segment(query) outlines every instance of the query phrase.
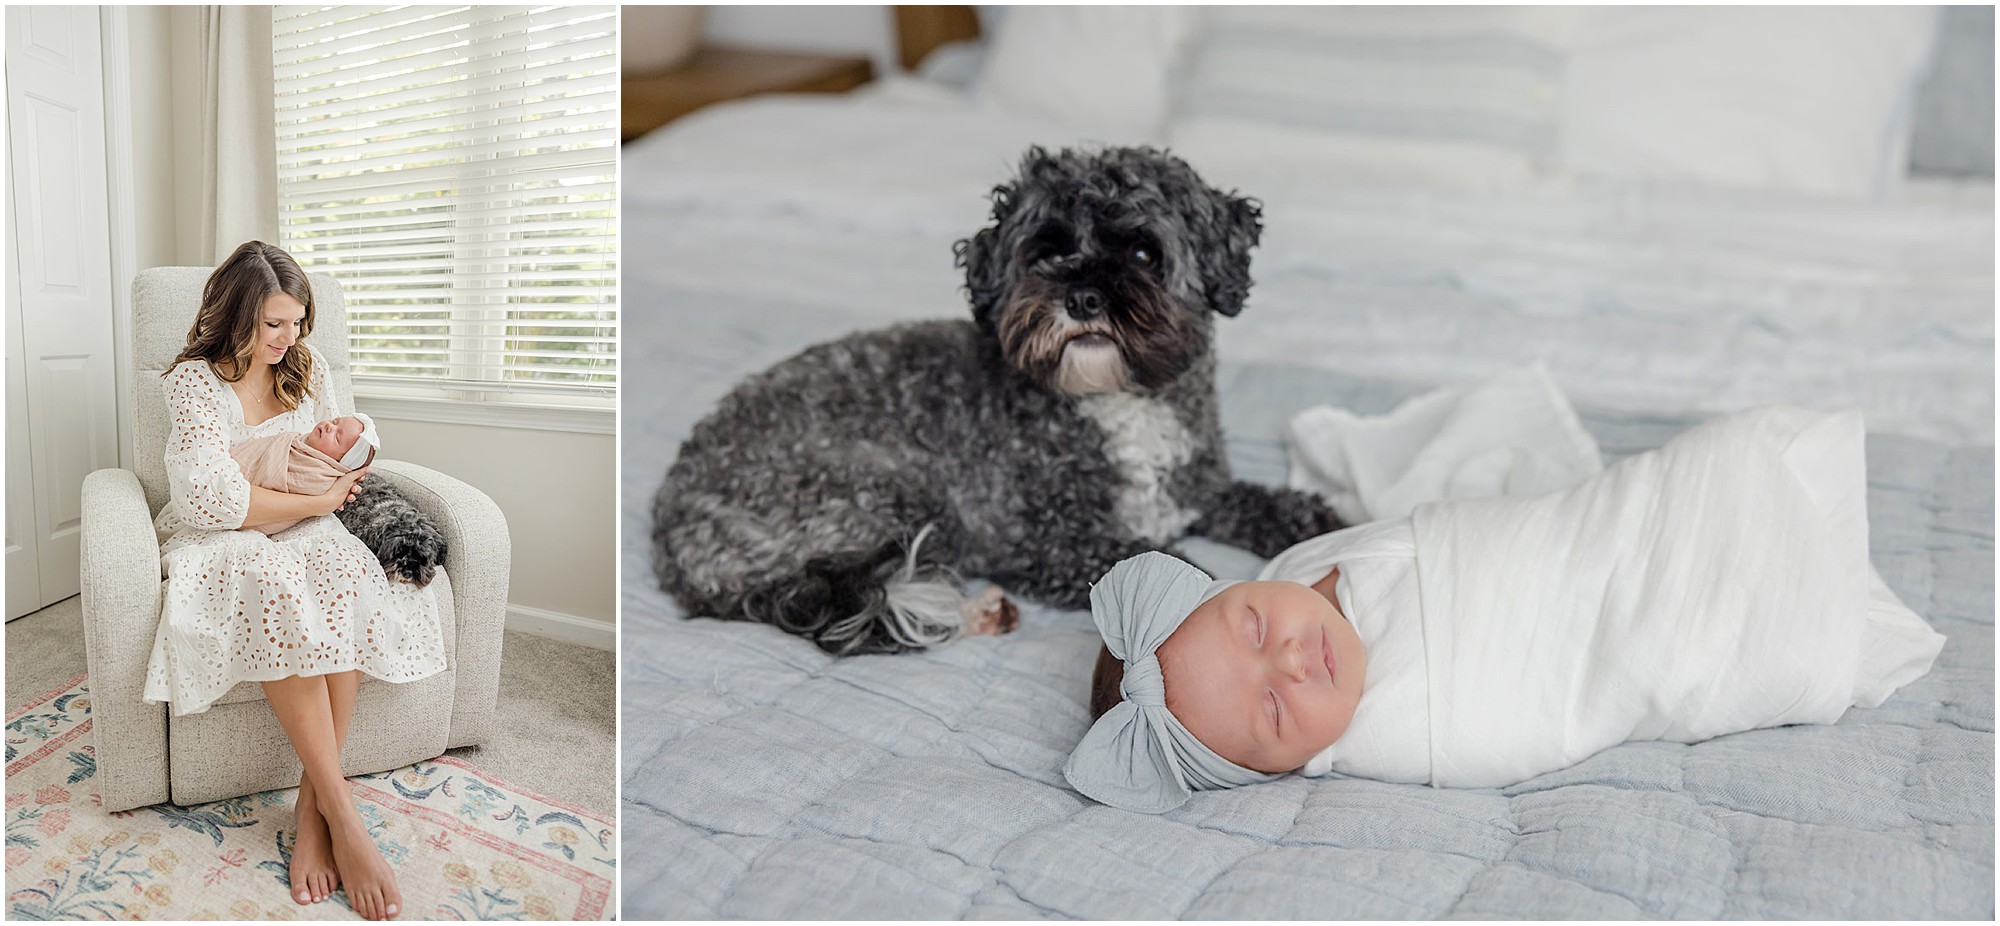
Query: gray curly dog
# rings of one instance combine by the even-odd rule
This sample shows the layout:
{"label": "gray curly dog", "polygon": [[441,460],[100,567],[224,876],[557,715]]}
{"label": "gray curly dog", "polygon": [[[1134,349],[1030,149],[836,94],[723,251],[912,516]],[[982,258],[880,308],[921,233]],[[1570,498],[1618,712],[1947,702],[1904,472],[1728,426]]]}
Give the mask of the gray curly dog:
{"label": "gray curly dog", "polygon": [[[1295,542],[1340,526],[1331,511],[1311,495],[1232,480],[1225,461],[1214,385],[1213,320],[1241,312],[1250,286],[1249,255],[1262,230],[1257,202],[1210,188],[1183,161],[1151,148],[1048,152],[1032,147],[1014,180],[993,189],[991,224],[954,247],[970,293],[972,320],[907,323],[814,346],[741,383],[693,430],[659,488],[652,508],[656,576],[691,615],[760,621],[808,638],[832,653],[894,652],[933,646],[961,635],[1010,631],[1018,613],[999,588],[1066,609],[1086,606],[1090,585],[1115,563],[1193,532],[1270,557]],[[978,597],[960,593],[959,576],[982,577],[998,584]]]}
{"label": "gray curly dog", "polygon": [[336,512],[336,516],[347,529],[376,555],[388,578],[422,587],[430,583],[447,555],[447,545],[439,526],[392,484],[378,477],[362,479],[360,493]]}

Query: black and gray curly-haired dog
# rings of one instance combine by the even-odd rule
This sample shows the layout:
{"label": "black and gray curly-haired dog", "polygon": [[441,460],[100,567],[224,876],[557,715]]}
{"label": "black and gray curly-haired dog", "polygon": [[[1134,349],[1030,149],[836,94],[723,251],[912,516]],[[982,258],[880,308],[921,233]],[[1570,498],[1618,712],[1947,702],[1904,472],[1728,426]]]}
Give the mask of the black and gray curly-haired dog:
{"label": "black and gray curly-haired dog", "polygon": [[424,588],[432,581],[437,567],[443,563],[448,551],[442,532],[434,520],[415,506],[400,490],[381,478],[363,477],[359,494],[340,508],[335,514],[349,532],[376,554],[388,578]]}
{"label": "black and gray curly-haired dog", "polygon": [[991,224],[955,247],[970,293],[972,320],[907,323],[814,346],[739,385],[690,433],[652,505],[658,581],[693,615],[766,621],[835,653],[891,652],[932,646],[968,632],[1005,632],[1015,623],[1015,609],[997,589],[967,600],[953,580],[971,576],[1059,607],[1083,607],[1091,584],[1118,561],[1194,532],[1268,556],[1339,524],[1327,506],[1303,493],[1232,481],[1224,457],[1214,384],[1213,320],[1239,314],[1250,288],[1249,253],[1262,231],[1257,202],[1209,188],[1185,162],[1152,148],[1049,152],[1033,147],[1015,179],[993,189]]}

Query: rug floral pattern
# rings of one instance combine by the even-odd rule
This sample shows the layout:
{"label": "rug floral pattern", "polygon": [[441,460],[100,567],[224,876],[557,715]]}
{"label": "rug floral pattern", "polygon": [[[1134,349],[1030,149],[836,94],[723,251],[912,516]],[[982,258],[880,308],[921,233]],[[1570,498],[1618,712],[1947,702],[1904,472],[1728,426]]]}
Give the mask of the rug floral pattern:
{"label": "rug floral pattern", "polygon": [[[355,919],[341,891],[324,903],[302,907],[289,900],[289,867],[294,790],[266,792],[193,807],[164,804],[111,814],[102,813],[90,783],[96,768],[89,737],[89,694],[81,677],[9,715],[5,729],[7,918],[17,920],[80,919]],[[381,850],[395,868],[405,901],[404,919],[502,920],[601,919],[609,915],[616,854],[614,825],[602,816],[505,784],[450,756],[397,770],[353,779],[364,819]]]}

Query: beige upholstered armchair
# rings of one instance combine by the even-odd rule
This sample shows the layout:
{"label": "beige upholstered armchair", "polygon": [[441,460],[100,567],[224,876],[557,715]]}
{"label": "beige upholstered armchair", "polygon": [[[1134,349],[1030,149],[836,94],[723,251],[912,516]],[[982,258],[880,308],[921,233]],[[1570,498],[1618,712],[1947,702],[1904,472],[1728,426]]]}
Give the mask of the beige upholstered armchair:
{"label": "beige upholstered armchair", "polygon": [[[192,804],[296,785],[302,768],[256,683],[240,683],[204,713],[173,718],[165,705],[141,700],[161,608],[162,578],[159,545],[150,523],[170,496],[163,455],[168,426],[161,375],[185,343],[209,268],[171,267],[145,270],[133,281],[133,375],[136,472],[110,468],[89,474],[83,486],[82,599],[98,784],[105,811],[116,811],[165,801]],[[445,636],[448,671],[421,681],[391,685],[364,675],[342,760],[347,775],[387,770],[488,740],[494,722],[510,560],[510,539],[502,513],[485,494],[455,479],[413,464],[377,459],[369,478],[389,480],[440,525],[449,546],[445,566],[434,579]],[[353,402],[343,293],[336,281],[322,274],[310,274],[317,312],[310,342],[327,360],[344,403]]]}

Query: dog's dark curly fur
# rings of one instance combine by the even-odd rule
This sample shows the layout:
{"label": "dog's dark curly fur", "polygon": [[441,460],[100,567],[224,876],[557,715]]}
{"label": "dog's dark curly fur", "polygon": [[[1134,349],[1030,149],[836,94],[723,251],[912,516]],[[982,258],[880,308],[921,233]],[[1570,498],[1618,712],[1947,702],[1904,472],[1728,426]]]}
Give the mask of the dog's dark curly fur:
{"label": "dog's dark curly fur", "polygon": [[405,495],[384,479],[365,477],[360,481],[360,493],[335,513],[342,524],[376,554],[389,578],[424,588],[434,579],[436,569],[445,562],[448,547],[435,520],[417,508]]}
{"label": "dog's dark curly fur", "polygon": [[1211,189],[1182,161],[1149,148],[1049,153],[1030,149],[1015,180],[994,188],[991,224],[957,246],[974,318],[900,325],[815,346],[740,384],[692,430],[653,503],[655,566],[661,585],[694,615],[759,620],[808,637],[832,653],[890,652],[932,645],[958,633],[951,579],[976,576],[1059,607],[1083,607],[1091,584],[1116,562],[1193,531],[1267,556],[1339,524],[1327,506],[1303,493],[1232,481],[1224,458],[1214,385],[1213,318],[1239,314],[1249,289],[1249,253],[1262,230],[1256,202]]}

